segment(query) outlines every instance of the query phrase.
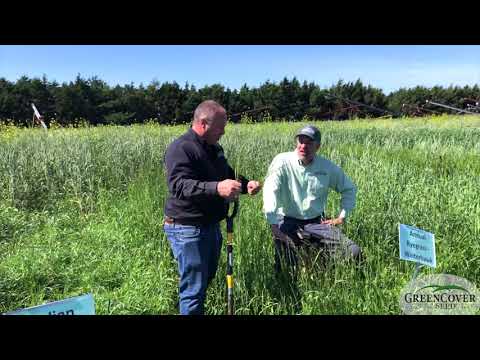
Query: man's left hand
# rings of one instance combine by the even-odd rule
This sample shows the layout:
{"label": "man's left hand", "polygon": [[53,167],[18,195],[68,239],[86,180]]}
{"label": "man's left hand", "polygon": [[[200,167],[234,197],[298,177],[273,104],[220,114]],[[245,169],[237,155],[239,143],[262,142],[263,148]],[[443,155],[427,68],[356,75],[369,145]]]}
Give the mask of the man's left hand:
{"label": "man's left hand", "polygon": [[255,181],[251,180],[253,181],[249,181],[247,185],[247,190],[250,195],[254,195],[258,193],[259,192],[261,188],[261,184],[257,181]]}
{"label": "man's left hand", "polygon": [[337,225],[343,224],[343,222],[344,218],[340,217],[333,219],[325,220],[320,223],[324,224]]}

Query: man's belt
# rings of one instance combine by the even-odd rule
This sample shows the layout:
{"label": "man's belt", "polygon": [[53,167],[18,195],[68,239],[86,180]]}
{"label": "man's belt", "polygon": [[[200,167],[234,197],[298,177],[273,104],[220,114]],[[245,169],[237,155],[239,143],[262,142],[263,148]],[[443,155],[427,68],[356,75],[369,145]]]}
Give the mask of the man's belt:
{"label": "man's belt", "polygon": [[199,226],[206,225],[206,223],[201,221],[188,219],[176,219],[165,215],[164,218],[164,224],[168,224],[171,225],[175,224],[184,225]]}
{"label": "man's belt", "polygon": [[320,216],[310,219],[305,219],[307,220],[301,219],[299,219],[285,216],[284,218],[284,222],[291,223],[295,223],[299,225],[304,225],[312,223],[319,223],[326,219],[324,214],[321,214]]}

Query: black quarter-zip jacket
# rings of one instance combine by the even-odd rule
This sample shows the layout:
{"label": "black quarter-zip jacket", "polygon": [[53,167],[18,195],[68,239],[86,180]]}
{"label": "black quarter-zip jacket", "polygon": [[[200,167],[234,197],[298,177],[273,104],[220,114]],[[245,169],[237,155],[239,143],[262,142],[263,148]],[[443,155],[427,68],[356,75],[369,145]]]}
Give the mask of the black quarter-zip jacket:
{"label": "black quarter-zip jacket", "polygon": [[[221,221],[226,218],[228,210],[228,202],[218,194],[216,189],[218,182],[228,179],[235,179],[235,172],[228,164],[220,144],[210,145],[190,128],[187,132],[170,144],[165,155],[165,162],[169,195],[165,204],[165,214],[181,224],[192,225],[209,224]],[[242,176],[236,176],[242,184],[242,194],[247,193],[247,185],[249,180]]]}

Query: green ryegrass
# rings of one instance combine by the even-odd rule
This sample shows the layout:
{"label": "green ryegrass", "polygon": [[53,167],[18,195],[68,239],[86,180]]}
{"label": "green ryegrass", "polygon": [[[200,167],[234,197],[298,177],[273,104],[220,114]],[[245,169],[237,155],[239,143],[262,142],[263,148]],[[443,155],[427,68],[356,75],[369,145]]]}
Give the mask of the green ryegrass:
{"label": "green ryegrass", "polygon": [[[177,272],[161,225],[166,188],[163,166],[163,155],[169,143],[186,130],[187,126],[147,126],[44,130],[0,128],[0,313],[89,292],[94,294],[97,314],[177,314]],[[235,230],[234,266],[236,314],[401,314],[398,302],[399,292],[412,276],[414,264],[398,260],[398,223],[411,224],[436,234],[437,269],[421,270],[428,273],[452,273],[478,284],[480,277],[480,206],[478,202],[478,180],[480,173],[480,117],[442,117],[424,119],[363,120],[315,123],[323,131],[321,154],[341,166],[358,186],[357,206],[348,223],[343,226],[344,232],[363,248],[365,263],[359,268],[344,262],[322,264],[311,260],[296,282],[273,275],[273,245],[269,228],[262,214],[261,194],[255,197],[243,196]],[[252,125],[228,125],[226,135],[221,142],[231,165],[242,174],[252,179],[263,181],[269,164],[276,153],[293,150],[293,134],[305,122],[293,123],[284,122]],[[206,307],[209,314],[223,314],[225,310],[225,255],[223,251],[217,276],[208,292]],[[337,214],[340,196],[331,193],[327,209],[329,215]]]}

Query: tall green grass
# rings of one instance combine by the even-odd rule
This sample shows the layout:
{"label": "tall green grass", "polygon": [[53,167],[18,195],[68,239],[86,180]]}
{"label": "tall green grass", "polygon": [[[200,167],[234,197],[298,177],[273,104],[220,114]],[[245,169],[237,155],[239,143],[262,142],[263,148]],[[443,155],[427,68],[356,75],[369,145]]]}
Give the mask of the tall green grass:
{"label": "tall green grass", "polygon": [[[163,156],[167,145],[189,127],[143,126],[44,130],[36,129],[0,129],[0,312],[90,292],[94,294],[98,314],[177,314],[177,272],[161,224],[167,189],[164,174]],[[398,259],[398,224],[403,223],[420,227],[436,234],[437,268],[422,270],[431,273],[450,273],[480,284],[480,206],[478,200],[478,181],[480,173],[480,117],[444,117],[424,119],[361,120],[338,122],[315,122],[322,132],[321,154],[341,166],[358,186],[357,207],[343,230],[352,239],[362,247],[366,259],[361,268],[349,263],[306,263],[297,282],[273,275],[273,244],[269,228],[262,214],[261,193],[255,197],[242,196],[239,215],[235,227],[234,270],[235,284],[234,293],[237,314],[399,314],[398,293],[412,276],[414,265]],[[228,125],[221,142],[231,165],[248,178],[263,181],[269,164],[277,153],[294,150],[293,134],[304,122],[292,123],[285,122],[251,125]],[[208,292],[206,308],[208,314],[223,314],[225,310],[225,253],[223,253],[217,276]],[[332,192],[327,208],[328,215],[337,215],[340,197]]]}

